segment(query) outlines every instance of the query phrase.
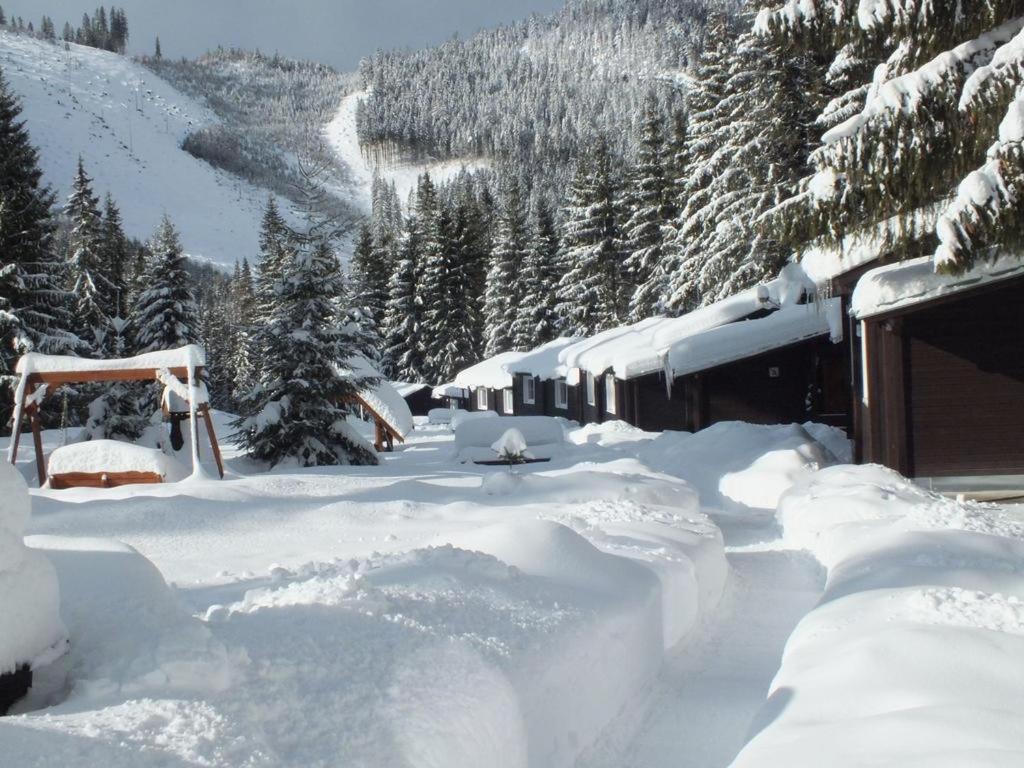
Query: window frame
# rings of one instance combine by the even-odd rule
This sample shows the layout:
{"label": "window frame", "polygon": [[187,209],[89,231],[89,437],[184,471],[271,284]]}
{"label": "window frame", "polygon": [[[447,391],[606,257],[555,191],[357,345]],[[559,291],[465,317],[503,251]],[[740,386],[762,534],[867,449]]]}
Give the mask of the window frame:
{"label": "window frame", "polygon": [[502,406],[503,412],[507,415],[514,415],[514,397],[512,387],[502,389]]}
{"label": "window frame", "polygon": [[595,376],[591,372],[587,372],[586,377],[586,388],[587,402],[589,406],[596,407],[597,403],[597,398],[596,387],[597,381]]}
{"label": "window frame", "polygon": [[556,408],[568,410],[568,382],[564,379],[556,379],[554,383],[554,402]]}
{"label": "window frame", "polygon": [[604,377],[604,383],[605,389],[604,406],[605,412],[613,415],[617,415],[617,382],[614,373],[606,373]]}
{"label": "window frame", "polygon": [[488,393],[487,389],[483,387],[479,387],[476,391],[476,404],[477,410],[481,410],[485,411],[488,410]]}
{"label": "window frame", "polygon": [[536,403],[536,380],[531,376],[526,375],[522,377],[523,393],[523,402],[526,404],[532,405]]}

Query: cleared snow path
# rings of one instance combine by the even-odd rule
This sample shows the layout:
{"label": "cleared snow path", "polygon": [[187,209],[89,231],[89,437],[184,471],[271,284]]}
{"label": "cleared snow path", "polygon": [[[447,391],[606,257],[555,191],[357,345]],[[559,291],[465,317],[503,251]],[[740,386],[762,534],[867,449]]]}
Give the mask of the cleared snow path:
{"label": "cleared snow path", "polygon": [[720,768],[728,766],[753,733],[757,713],[763,707],[771,681],[778,669],[784,645],[800,619],[814,607],[823,592],[824,572],[808,553],[784,549],[777,525],[722,517],[715,520],[723,532],[730,569],[728,586],[718,610],[694,643],[683,645],[669,660],[646,705],[643,721],[631,742],[616,746],[615,728],[591,756],[586,768]]}

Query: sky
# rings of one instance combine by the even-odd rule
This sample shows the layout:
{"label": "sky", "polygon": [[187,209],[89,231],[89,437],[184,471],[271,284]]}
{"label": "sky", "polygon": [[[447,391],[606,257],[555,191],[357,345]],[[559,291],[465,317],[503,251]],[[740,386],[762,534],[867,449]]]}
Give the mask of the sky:
{"label": "sky", "polygon": [[[136,54],[151,53],[156,35],[160,37],[163,56],[193,57],[219,45],[252,48],[291,57],[322,61],[342,70],[354,70],[360,59],[380,48],[420,47],[440,43],[456,32],[465,37],[481,28],[525,18],[534,12],[547,12],[562,6],[562,0],[117,0],[114,4],[126,10],[130,33],[129,51]],[[83,13],[108,2],[96,0],[0,0],[7,15],[19,16],[38,25],[43,14],[53,17],[59,33],[66,19],[77,27]]]}

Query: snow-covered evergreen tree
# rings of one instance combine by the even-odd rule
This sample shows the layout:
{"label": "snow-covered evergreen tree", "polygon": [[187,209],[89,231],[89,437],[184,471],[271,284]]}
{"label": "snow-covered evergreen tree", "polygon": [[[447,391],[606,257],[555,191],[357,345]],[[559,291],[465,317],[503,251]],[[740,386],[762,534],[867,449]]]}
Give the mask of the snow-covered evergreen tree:
{"label": "snow-covered evergreen tree", "polygon": [[559,241],[552,211],[544,199],[538,199],[533,206],[531,243],[525,262],[519,276],[523,297],[516,310],[516,317],[512,331],[518,349],[531,349],[552,340],[557,336],[558,320],[556,309],[556,292],[560,276]]}
{"label": "snow-covered evergreen tree", "polygon": [[1022,50],[1024,11],[1016,0],[911,0],[868,7],[845,0],[790,1],[759,13],[754,31],[787,50],[832,60],[831,71],[840,72],[848,89],[822,109],[818,125],[827,129],[812,157],[814,172],[800,192],[775,211],[769,223],[788,243],[801,248],[817,237],[834,243],[849,233],[868,234],[877,240],[877,251],[902,257],[919,253],[934,253],[937,268],[957,272],[1006,247],[1017,248],[1022,241],[1020,193],[1024,179],[1024,153],[1021,149],[1024,72]]}
{"label": "snow-covered evergreen tree", "polygon": [[562,240],[564,272],[558,285],[557,309],[563,334],[588,335],[622,324],[625,320],[632,287],[625,274],[621,227],[622,216],[619,179],[607,146],[599,142],[590,163],[581,163],[569,193],[569,199],[564,214],[565,223]]}
{"label": "snow-covered evergreen tree", "polygon": [[389,284],[389,296],[385,312],[384,331],[386,350],[384,365],[389,378],[407,381],[417,382],[425,380],[425,356],[424,341],[422,337],[423,309],[419,283],[421,271],[420,263],[422,259],[421,236],[418,218],[412,214],[406,221],[406,230],[399,245],[398,256]]}
{"label": "snow-covered evergreen tree", "polygon": [[251,414],[239,422],[241,442],[254,459],[274,465],[290,459],[302,466],[376,463],[376,457],[346,419],[346,403],[365,382],[360,379],[339,375],[338,370],[353,354],[348,333],[338,326],[334,297],[342,293],[341,268],[326,239],[315,237],[300,239],[283,264],[277,295],[267,319],[267,358],[262,362],[259,383],[244,399],[243,412]]}
{"label": "snow-covered evergreen tree", "polygon": [[388,295],[388,283],[391,273],[391,263],[387,249],[376,244],[371,226],[363,226],[357,239],[350,264],[351,284],[353,303],[366,317],[365,331],[379,336],[383,321]]}
{"label": "snow-covered evergreen tree", "polygon": [[489,357],[514,349],[521,349],[519,342],[528,342],[529,334],[524,331],[522,339],[516,339],[513,330],[523,295],[520,272],[528,260],[530,233],[526,205],[519,182],[513,175],[508,175],[498,217],[496,234],[487,277],[484,299],[484,309],[486,342],[484,356]]}
{"label": "snow-covered evergreen tree", "polygon": [[24,123],[19,119],[21,108],[0,71],[0,416],[8,413],[12,399],[9,389],[16,356],[31,350],[53,354],[67,354],[79,344],[72,331],[73,320],[70,311],[70,296],[64,287],[66,265],[53,249],[52,194],[42,183],[37,152],[32,146]]}
{"label": "snow-covered evergreen tree", "polygon": [[665,252],[666,233],[676,214],[674,203],[671,169],[666,168],[667,153],[664,132],[664,119],[656,95],[652,93],[648,96],[644,109],[637,162],[628,196],[629,212],[624,228],[624,246],[628,254],[625,267],[635,288],[630,298],[629,319],[634,322],[655,315],[663,290],[660,278]]}
{"label": "snow-covered evergreen tree", "polygon": [[200,337],[198,313],[178,234],[169,217],[165,216],[149,244],[151,255],[142,281],[145,286],[137,298],[130,321],[138,353],[173,349],[198,342]]}
{"label": "snow-covered evergreen tree", "polygon": [[70,196],[65,207],[65,214],[71,222],[68,263],[69,285],[73,298],[77,334],[86,346],[83,351],[94,357],[106,357],[111,353],[116,333],[111,321],[117,303],[116,290],[108,275],[109,266],[106,257],[104,224],[97,197],[93,193],[91,180],[86,173],[80,157]]}

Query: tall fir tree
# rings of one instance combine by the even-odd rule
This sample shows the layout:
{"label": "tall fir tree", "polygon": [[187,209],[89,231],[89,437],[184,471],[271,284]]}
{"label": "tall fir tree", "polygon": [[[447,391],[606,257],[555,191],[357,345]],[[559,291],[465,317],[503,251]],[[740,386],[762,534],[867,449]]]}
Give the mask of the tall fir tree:
{"label": "tall fir tree", "polygon": [[630,298],[629,320],[635,322],[656,314],[663,289],[659,281],[666,248],[666,234],[676,214],[670,168],[666,168],[667,153],[664,132],[664,119],[656,95],[652,93],[646,98],[639,140],[637,163],[630,186],[628,219],[624,227],[624,247],[628,253],[625,268],[635,288]]}
{"label": "tall fir tree", "polygon": [[569,193],[562,244],[565,270],[560,280],[558,291],[558,311],[563,333],[584,336],[622,324],[626,318],[632,288],[625,271],[621,226],[623,217],[620,194],[620,182],[607,145],[600,141],[590,163],[580,165]]}
{"label": "tall fir tree", "polygon": [[484,298],[484,310],[486,337],[484,356],[489,357],[511,350],[521,348],[518,343],[529,339],[517,339],[512,331],[521,302],[520,272],[527,261],[530,238],[526,205],[518,179],[511,172],[507,177],[498,217],[497,230],[489,267]]}
{"label": "tall fir tree", "polygon": [[388,295],[388,282],[391,272],[391,264],[384,249],[376,247],[372,227],[364,224],[357,238],[350,264],[350,280],[351,306],[356,314],[355,320],[374,351],[370,359],[378,359],[380,355],[383,321]]}
{"label": "tall fir tree", "polygon": [[174,349],[199,342],[199,316],[178,233],[166,214],[148,246],[151,253],[143,278],[144,287],[138,296],[131,317],[132,329],[138,353]]}
{"label": "tall fir tree", "polygon": [[77,347],[78,341],[72,331],[73,322],[70,310],[70,296],[65,287],[65,263],[53,249],[52,193],[43,185],[36,150],[32,147],[26,127],[20,119],[21,108],[0,71],[0,390],[7,388],[7,395],[0,391],[0,415],[10,414],[12,375],[16,356],[30,350],[52,354],[68,354]]}
{"label": "tall fir tree", "polygon": [[103,218],[89,178],[80,157],[71,193],[65,207],[65,213],[71,224],[68,259],[69,286],[73,296],[76,326],[75,330],[85,345],[82,351],[93,357],[103,358],[112,355],[117,334],[111,313],[117,310],[116,287],[109,278]]}
{"label": "tall fir tree", "polygon": [[418,218],[411,214],[406,220],[406,230],[399,245],[398,256],[389,283],[389,296],[385,312],[384,331],[386,350],[384,361],[385,371],[390,378],[413,382],[425,381],[425,358],[424,341],[422,337],[423,309],[419,283],[421,271],[420,263],[422,259],[421,235]]}
{"label": "tall fir tree", "polygon": [[535,202],[532,220],[532,235],[529,250],[519,278],[522,285],[523,297],[516,310],[516,318],[512,331],[517,348],[529,349],[553,340],[558,333],[558,319],[556,309],[556,291],[560,277],[559,240],[552,210],[544,199]]}

